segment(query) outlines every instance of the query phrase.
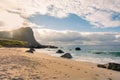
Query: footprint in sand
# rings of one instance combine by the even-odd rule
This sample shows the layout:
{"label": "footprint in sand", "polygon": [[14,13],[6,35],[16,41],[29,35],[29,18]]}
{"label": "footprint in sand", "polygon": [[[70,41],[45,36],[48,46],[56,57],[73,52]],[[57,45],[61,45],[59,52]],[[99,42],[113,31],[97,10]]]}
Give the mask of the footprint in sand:
{"label": "footprint in sand", "polygon": [[95,74],[95,76],[99,76],[99,74]]}
{"label": "footprint in sand", "polygon": [[81,70],[79,68],[76,70]]}
{"label": "footprint in sand", "polygon": [[73,68],[71,65],[70,68]]}
{"label": "footprint in sand", "polygon": [[97,77],[93,77],[93,79],[91,80],[98,80],[98,78]]}
{"label": "footprint in sand", "polygon": [[12,80],[25,80],[23,78],[19,77],[15,77],[15,78],[10,79]]}
{"label": "footprint in sand", "polygon": [[87,71],[84,72],[87,73]]}
{"label": "footprint in sand", "polygon": [[94,67],[90,67],[93,69],[94,69]]}
{"label": "footprint in sand", "polygon": [[36,75],[31,75],[30,78],[32,80],[40,80],[40,76]]}
{"label": "footprint in sand", "polygon": [[112,73],[109,74],[112,75]]}
{"label": "footprint in sand", "polygon": [[44,59],[46,58],[41,58]]}
{"label": "footprint in sand", "polygon": [[56,69],[55,72],[58,72]]}
{"label": "footprint in sand", "polygon": [[65,66],[68,66],[66,63]]}
{"label": "footprint in sand", "polygon": [[13,66],[10,68],[11,70],[15,69],[19,69],[22,68],[17,66]]}
{"label": "footprint in sand", "polygon": [[42,79],[45,80],[49,80],[49,78],[44,78],[46,79]]}
{"label": "footprint in sand", "polygon": [[7,75],[3,74],[0,74],[0,80],[11,80],[11,77]]}
{"label": "footprint in sand", "polygon": [[5,72],[6,75],[13,75],[11,73]]}
{"label": "footprint in sand", "polygon": [[67,78],[70,78],[70,76],[67,76]]}
{"label": "footprint in sand", "polygon": [[52,77],[53,79],[57,79],[57,77]]}
{"label": "footprint in sand", "polygon": [[69,74],[64,74],[66,76]]}
{"label": "footprint in sand", "polygon": [[71,77],[67,74],[64,74],[65,77],[69,78]]}
{"label": "footprint in sand", "polygon": [[53,63],[56,63],[54,60]]}
{"label": "footprint in sand", "polygon": [[6,69],[0,68],[1,73],[2,72],[6,72],[8,70]]}
{"label": "footprint in sand", "polygon": [[57,63],[60,64],[62,63]]}

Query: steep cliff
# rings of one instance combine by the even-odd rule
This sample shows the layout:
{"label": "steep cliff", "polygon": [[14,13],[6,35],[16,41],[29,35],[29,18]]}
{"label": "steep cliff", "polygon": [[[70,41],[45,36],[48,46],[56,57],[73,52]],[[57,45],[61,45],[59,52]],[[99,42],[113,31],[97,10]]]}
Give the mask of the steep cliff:
{"label": "steep cliff", "polygon": [[8,31],[4,31],[0,32],[0,38],[5,39],[17,40],[24,41],[28,42],[31,46],[36,47],[40,47],[41,45],[35,40],[33,30],[29,27],[24,27],[26,28],[21,28],[16,30],[10,31],[6,32]]}
{"label": "steep cliff", "polygon": [[41,45],[35,40],[33,30],[29,27],[24,27],[26,28],[21,28],[13,31],[13,39],[17,40],[26,41],[30,44],[30,45],[36,47]]}

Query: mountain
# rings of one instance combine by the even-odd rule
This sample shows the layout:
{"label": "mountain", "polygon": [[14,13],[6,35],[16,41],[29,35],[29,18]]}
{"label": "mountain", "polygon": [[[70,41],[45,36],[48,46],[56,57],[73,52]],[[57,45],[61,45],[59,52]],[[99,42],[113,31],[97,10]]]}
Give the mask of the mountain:
{"label": "mountain", "polygon": [[16,47],[16,46],[19,47],[24,46],[24,45],[28,46],[29,44],[29,47],[38,48],[58,48],[58,47],[50,45],[42,45],[35,40],[34,33],[32,29],[33,28],[27,27],[23,27],[12,31],[0,31],[0,46],[2,43],[2,47],[3,45],[7,45],[4,47],[8,46],[11,47],[9,46]]}
{"label": "mountain", "polygon": [[26,28],[22,28],[15,30],[13,30],[13,34],[11,35],[13,35],[13,39],[17,40],[26,41],[30,44],[30,45],[36,47],[41,45],[35,40],[35,39],[33,31],[30,27],[24,27]]}
{"label": "mountain", "polygon": [[24,41],[28,42],[30,46],[35,47],[40,47],[41,46],[35,39],[34,34],[32,28],[28,27],[23,27],[16,30],[10,31],[1,31],[0,34],[0,38],[2,39],[6,39],[15,40]]}

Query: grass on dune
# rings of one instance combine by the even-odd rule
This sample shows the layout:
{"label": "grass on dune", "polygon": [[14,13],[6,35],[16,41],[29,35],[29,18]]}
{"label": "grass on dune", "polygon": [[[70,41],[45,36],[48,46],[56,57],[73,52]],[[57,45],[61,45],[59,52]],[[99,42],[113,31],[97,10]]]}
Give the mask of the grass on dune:
{"label": "grass on dune", "polygon": [[26,41],[22,41],[14,40],[4,39],[0,39],[0,47],[28,47],[29,45]]}
{"label": "grass on dune", "polygon": [[0,49],[2,46],[3,45],[0,45]]}

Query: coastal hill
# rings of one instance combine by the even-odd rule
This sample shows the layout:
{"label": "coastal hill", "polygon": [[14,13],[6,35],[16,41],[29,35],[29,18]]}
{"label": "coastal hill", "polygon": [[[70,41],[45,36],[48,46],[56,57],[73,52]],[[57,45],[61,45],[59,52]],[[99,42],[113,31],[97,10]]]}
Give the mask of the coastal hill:
{"label": "coastal hill", "polygon": [[[13,46],[11,47],[19,47],[23,46],[23,44],[24,42],[24,46],[25,44],[26,46],[25,45],[24,47],[29,46],[27,47],[40,48],[58,48],[56,46],[48,45],[42,45],[36,41],[35,36],[34,38],[34,33],[32,29],[33,28],[27,27],[23,27],[15,30],[9,31],[0,31],[0,45],[7,47],[9,46],[9,47]],[[26,44],[27,41],[28,44],[27,45]],[[13,44],[10,44],[11,42]],[[22,45],[21,43],[22,41]],[[7,44],[8,42],[9,44]]]}
{"label": "coastal hill", "polygon": [[24,27],[11,31],[1,31],[0,34],[0,40],[5,40],[3,39],[8,40],[15,40],[28,42],[29,45],[35,47],[40,47],[41,45],[35,40],[34,35],[32,28],[28,27]]}
{"label": "coastal hill", "polygon": [[30,45],[36,47],[41,45],[35,40],[35,39],[33,31],[30,27],[27,27],[23,28],[22,26],[22,28],[15,30],[11,31],[13,32],[12,35],[12,36],[14,40],[27,41]]}

